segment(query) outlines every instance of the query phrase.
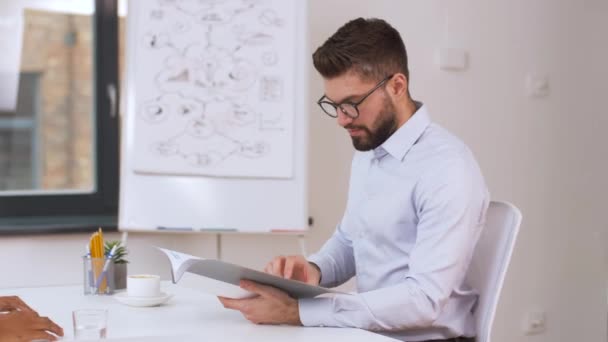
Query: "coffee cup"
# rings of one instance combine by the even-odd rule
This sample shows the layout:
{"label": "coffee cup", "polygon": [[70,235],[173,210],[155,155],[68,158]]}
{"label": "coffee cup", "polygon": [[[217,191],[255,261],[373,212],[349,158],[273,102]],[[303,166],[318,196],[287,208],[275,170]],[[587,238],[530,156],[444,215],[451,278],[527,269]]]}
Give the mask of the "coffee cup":
{"label": "coffee cup", "polygon": [[142,274],[135,275],[131,275],[127,277],[127,295],[130,297],[158,297],[160,294],[160,278],[158,275]]}

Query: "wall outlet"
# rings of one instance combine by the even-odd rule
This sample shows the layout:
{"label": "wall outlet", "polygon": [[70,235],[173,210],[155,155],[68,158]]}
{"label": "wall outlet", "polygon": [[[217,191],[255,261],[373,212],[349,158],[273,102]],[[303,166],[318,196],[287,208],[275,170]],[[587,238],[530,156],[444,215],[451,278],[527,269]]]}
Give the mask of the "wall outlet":
{"label": "wall outlet", "polygon": [[544,74],[530,73],[526,76],[526,93],[528,97],[535,98],[541,98],[546,97],[550,95],[550,83],[548,75]]}
{"label": "wall outlet", "polygon": [[546,312],[538,310],[540,311],[531,311],[527,313],[524,319],[523,326],[523,331],[525,335],[535,335],[543,333],[546,331]]}

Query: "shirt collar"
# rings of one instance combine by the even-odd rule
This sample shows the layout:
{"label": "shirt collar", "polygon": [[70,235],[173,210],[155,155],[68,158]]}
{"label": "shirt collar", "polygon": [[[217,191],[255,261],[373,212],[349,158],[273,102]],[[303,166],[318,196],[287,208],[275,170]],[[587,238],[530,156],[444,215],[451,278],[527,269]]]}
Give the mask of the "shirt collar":
{"label": "shirt collar", "polygon": [[416,108],[417,108],[416,112],[381,145],[373,150],[375,158],[379,159],[388,153],[389,154],[398,160],[403,160],[403,159],[407,153],[427,128],[431,122],[426,106],[423,103],[415,101]]}

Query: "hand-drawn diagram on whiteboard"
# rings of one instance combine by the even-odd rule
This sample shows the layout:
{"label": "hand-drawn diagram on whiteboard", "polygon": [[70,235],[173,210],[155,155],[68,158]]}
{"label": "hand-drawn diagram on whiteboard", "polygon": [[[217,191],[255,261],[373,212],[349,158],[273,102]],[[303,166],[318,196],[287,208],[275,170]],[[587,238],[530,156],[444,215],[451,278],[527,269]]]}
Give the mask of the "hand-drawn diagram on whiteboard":
{"label": "hand-drawn diagram on whiteboard", "polygon": [[295,76],[296,12],[287,0],[155,0],[140,2],[141,10],[131,15],[137,20],[135,38],[137,43],[133,76],[136,96],[136,114],[134,139],[135,153],[134,167],[137,172],[237,177],[259,177],[288,178],[292,176],[293,164],[293,128]]}

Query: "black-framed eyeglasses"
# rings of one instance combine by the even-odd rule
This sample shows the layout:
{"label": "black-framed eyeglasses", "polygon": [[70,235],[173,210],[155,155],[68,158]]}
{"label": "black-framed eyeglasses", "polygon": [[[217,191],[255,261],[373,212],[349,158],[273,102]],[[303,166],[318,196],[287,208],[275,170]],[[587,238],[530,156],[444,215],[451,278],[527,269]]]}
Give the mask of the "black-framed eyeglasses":
{"label": "black-framed eyeglasses", "polygon": [[354,102],[347,100],[337,104],[328,100],[324,94],[322,97],[316,102],[326,114],[333,118],[338,117],[338,110],[341,110],[344,114],[353,119],[356,119],[359,115],[358,106],[364,101],[373,93],[383,85],[395,75],[388,76],[381,81],[366,94],[364,96],[360,101]]}

